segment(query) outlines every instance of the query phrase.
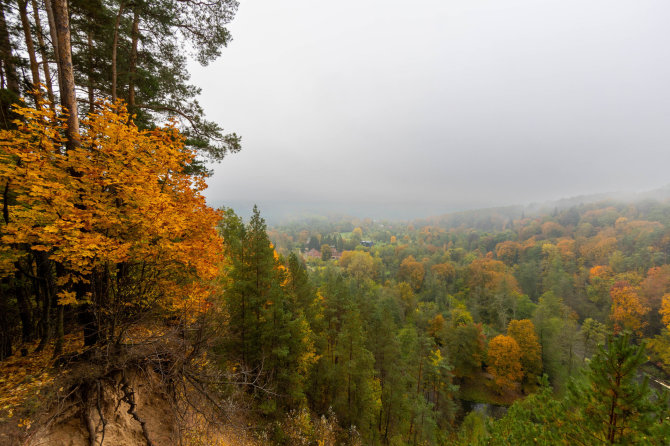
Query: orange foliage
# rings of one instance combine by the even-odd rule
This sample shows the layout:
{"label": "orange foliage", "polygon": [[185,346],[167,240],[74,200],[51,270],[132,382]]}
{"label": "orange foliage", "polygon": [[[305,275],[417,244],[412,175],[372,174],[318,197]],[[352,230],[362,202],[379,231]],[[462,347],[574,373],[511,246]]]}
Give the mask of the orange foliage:
{"label": "orange foliage", "polygon": [[432,337],[436,339],[440,338],[440,334],[444,328],[446,324],[446,322],[442,314],[438,314],[428,322],[428,334]]}
{"label": "orange foliage", "polygon": [[448,261],[444,263],[436,264],[431,267],[432,272],[441,280],[447,282],[452,279],[455,275],[456,271],[454,265]]}
{"label": "orange foliage", "polygon": [[613,273],[610,267],[603,265],[596,265],[590,269],[589,274],[591,281],[595,278],[602,279],[612,279]]}
{"label": "orange foliage", "polygon": [[425,270],[423,264],[410,255],[401,262],[398,275],[401,279],[407,281],[415,291],[418,291],[422,286],[425,274]]}
{"label": "orange foliage", "polygon": [[546,221],[548,222],[543,223],[541,229],[543,236],[547,238],[554,238],[562,236],[566,230],[560,224],[550,221]]}
{"label": "orange foliage", "polygon": [[527,375],[539,376],[542,371],[542,349],[535,331],[534,323],[527,319],[521,320],[513,320],[509,322],[507,332],[517,343],[521,351],[521,361],[524,374]]}
{"label": "orange foliage", "polygon": [[[142,264],[145,294],[122,304],[133,306],[138,298],[170,310],[195,310],[204,308],[204,301],[211,291],[201,280],[213,278],[218,272],[221,242],[214,227],[221,215],[206,205],[201,191],[206,187],[203,176],[187,175],[183,169],[194,160],[195,154],[184,147],[184,138],[173,125],[153,130],[138,130],[123,107],[103,104],[97,113],[81,120],[80,147],[65,151],[63,132],[66,121],[44,106],[40,110],[20,107],[16,112],[24,119],[16,122],[18,129],[0,132],[0,181],[10,185],[10,193],[16,197],[9,208],[9,222],[4,226],[2,240],[5,249],[2,272],[11,272],[11,262],[28,251],[44,252],[50,260],[63,266],[68,273],[59,278],[61,305],[78,303],[68,286],[78,282],[87,283],[93,275],[116,268],[118,264]],[[8,246],[13,246],[13,252],[7,253]]]}
{"label": "orange foliage", "polygon": [[504,262],[508,265],[512,265],[518,262],[522,247],[519,243],[511,241],[506,241],[500,243],[496,245],[496,257],[500,260]]}
{"label": "orange foliage", "polygon": [[610,291],[612,302],[612,307],[610,317],[614,322],[615,326],[615,333],[627,328],[639,336],[646,323],[641,320],[650,309],[642,304],[636,290],[627,282],[621,281],[614,284]]}
{"label": "orange foliage", "polygon": [[[28,429],[32,421],[26,418],[15,419],[20,414],[16,412],[30,403],[35,406],[39,405],[46,392],[59,373],[64,373],[55,367],[56,359],[48,348],[37,352],[37,342],[24,346],[31,352],[26,357],[16,354],[0,362],[0,422],[13,418]],[[65,336],[64,353],[69,354],[81,353],[84,344],[75,336]],[[56,392],[61,399],[70,389],[65,390],[61,388]]]}
{"label": "orange foliage", "polygon": [[662,317],[662,321],[668,330],[670,330],[670,294],[665,294],[662,298],[662,302],[661,307],[659,311]]}
{"label": "orange foliage", "polygon": [[645,304],[649,306],[652,310],[658,310],[661,305],[661,300],[664,294],[670,292],[670,265],[666,265],[659,267],[653,267],[648,270],[646,279],[642,280],[640,294],[645,298]]}
{"label": "orange foliage", "polygon": [[498,335],[490,341],[488,352],[488,371],[493,377],[496,384],[502,389],[509,389],[513,388],[515,383],[520,381],[523,376],[521,360],[521,349],[513,337],[502,335]]}
{"label": "orange foliage", "polygon": [[560,253],[563,258],[570,258],[574,257],[575,253],[575,242],[573,239],[565,238],[558,241],[557,245],[556,245]]}
{"label": "orange foliage", "polygon": [[489,291],[497,290],[505,286],[509,287],[513,291],[519,291],[518,283],[512,274],[508,272],[505,264],[500,261],[486,258],[474,260],[468,267],[468,286],[472,289],[482,287]]}
{"label": "orange foliage", "polygon": [[580,254],[590,261],[601,264],[604,264],[608,262],[611,255],[617,248],[617,240],[616,235],[613,229],[609,228],[600,232],[583,244],[580,248]]}

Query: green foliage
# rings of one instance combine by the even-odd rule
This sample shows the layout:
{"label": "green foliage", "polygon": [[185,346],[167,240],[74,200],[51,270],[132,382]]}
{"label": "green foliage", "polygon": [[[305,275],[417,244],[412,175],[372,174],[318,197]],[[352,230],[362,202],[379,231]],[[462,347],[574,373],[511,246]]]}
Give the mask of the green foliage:
{"label": "green foliage", "polygon": [[479,444],[496,445],[538,444],[549,445],[586,445],[601,444],[622,445],[629,444],[660,445],[665,444],[670,434],[670,412],[667,393],[655,394],[648,388],[648,376],[638,379],[639,366],[645,362],[644,346],[632,344],[629,334],[608,339],[607,347],[600,346],[598,351],[591,361],[588,370],[581,379],[571,381],[567,394],[562,400],[554,399],[546,375],[542,381],[542,388],[538,393],[514,404],[501,420],[490,423],[487,435],[479,440]]}
{"label": "green foliage", "polygon": [[225,304],[228,316],[228,335],[222,342],[227,355],[227,361],[234,368],[240,367],[246,374],[257,375],[256,382],[267,382],[272,393],[279,396],[279,402],[262,391],[255,392],[257,397],[263,399],[262,410],[266,413],[274,413],[280,407],[298,407],[304,400],[304,386],[305,376],[311,364],[313,351],[311,329],[303,311],[310,311],[310,288],[303,268],[296,259],[290,260],[288,271],[278,260],[267,236],[265,221],[261,218],[258,210],[255,206],[252,217],[247,226],[229,209],[225,210],[220,227],[229,261],[224,288]]}
{"label": "green foliage", "polygon": [[645,345],[634,345],[629,334],[608,338],[607,347],[600,346],[598,353],[592,358],[585,380],[571,382],[566,403],[571,430],[569,437],[581,444],[588,444],[594,441],[611,444],[663,444],[670,434],[668,394],[654,395],[649,387],[647,375],[638,380],[639,366],[646,362]]}

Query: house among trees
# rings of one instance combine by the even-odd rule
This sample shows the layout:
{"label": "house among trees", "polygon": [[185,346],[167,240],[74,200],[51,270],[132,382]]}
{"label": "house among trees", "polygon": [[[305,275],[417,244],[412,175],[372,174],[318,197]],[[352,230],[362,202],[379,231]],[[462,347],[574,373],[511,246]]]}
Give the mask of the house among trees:
{"label": "house among trees", "polygon": [[367,247],[371,247],[375,244],[373,243],[375,242],[367,240],[363,240],[359,243],[363,246]]}
{"label": "house among trees", "polygon": [[321,252],[318,250],[313,248],[305,252],[305,254],[304,254],[306,258],[320,258],[321,256]]}
{"label": "house among trees", "polygon": [[342,257],[342,253],[338,251],[333,247],[328,247],[329,254],[326,255],[327,258],[324,258],[324,253],[321,251],[313,248],[305,252],[304,256],[307,258],[327,260],[331,259],[338,260]]}

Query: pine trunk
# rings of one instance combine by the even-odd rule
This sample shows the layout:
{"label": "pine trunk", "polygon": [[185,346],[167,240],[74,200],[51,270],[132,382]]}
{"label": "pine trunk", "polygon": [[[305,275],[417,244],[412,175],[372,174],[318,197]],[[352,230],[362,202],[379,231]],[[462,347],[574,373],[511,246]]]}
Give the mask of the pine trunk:
{"label": "pine trunk", "polygon": [[60,57],[59,51],[57,30],[54,15],[52,1],[50,0],[45,0],[45,7],[49,24],[49,30],[57,68],[58,86],[61,91],[63,87],[63,83],[61,78]]}
{"label": "pine trunk", "polygon": [[71,150],[79,145],[79,125],[74,76],[72,61],[68,7],[67,0],[53,0],[52,5],[57,37],[57,43],[59,59],[59,67],[61,82],[61,104],[69,112],[67,122],[68,126],[67,131],[67,149]]}
{"label": "pine trunk", "polygon": [[0,1],[0,57],[2,61],[6,82],[6,87],[18,97],[19,93],[19,83],[10,40],[5,16],[4,5],[2,1]]}
{"label": "pine trunk", "polygon": [[93,45],[92,32],[88,31],[87,35],[88,55],[88,90],[89,112],[91,114],[93,114],[95,110],[94,79],[93,66]]}
{"label": "pine trunk", "polygon": [[39,68],[35,52],[34,42],[33,42],[30,22],[28,18],[27,9],[27,0],[18,0],[19,6],[19,12],[24,33],[26,48],[28,53],[32,78],[32,84],[33,90],[32,94],[35,100],[36,108],[40,109],[40,100],[41,96],[39,92],[40,79],[39,72]]}
{"label": "pine trunk", "polygon": [[42,59],[42,65],[45,81],[45,85],[47,90],[47,94],[52,110],[55,110],[55,100],[51,78],[49,63],[46,52],[46,47],[43,35],[43,31],[39,15],[39,12],[36,0],[31,0],[38,42],[40,55]]}
{"label": "pine trunk", "polygon": [[111,92],[112,102],[116,102],[117,98],[117,76],[118,78],[117,69],[117,61],[118,43],[120,23],[122,15],[124,10],[125,4],[122,2],[120,5],[116,20],[114,31],[114,36],[113,41],[111,61],[112,67],[112,81]]}
{"label": "pine trunk", "polygon": [[137,67],[137,59],[139,35],[139,16],[137,6],[134,10],[132,29],[132,42],[130,58],[129,75],[129,82],[128,86],[129,90],[128,95],[128,108],[131,114],[133,113],[136,101],[135,96],[135,79]]}

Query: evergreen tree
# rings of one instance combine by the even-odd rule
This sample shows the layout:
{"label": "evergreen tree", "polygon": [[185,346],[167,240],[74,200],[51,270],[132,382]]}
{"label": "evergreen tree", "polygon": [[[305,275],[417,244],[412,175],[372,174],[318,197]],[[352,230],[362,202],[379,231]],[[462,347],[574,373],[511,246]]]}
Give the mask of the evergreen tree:
{"label": "evergreen tree", "polygon": [[578,444],[592,444],[596,442],[610,444],[664,444],[670,436],[668,394],[654,395],[648,384],[648,376],[644,375],[642,379],[638,379],[639,367],[646,361],[645,346],[632,344],[630,333],[608,339],[606,348],[602,345],[592,360],[585,380],[571,383],[567,400],[566,414],[571,425],[570,437]]}
{"label": "evergreen tree", "polygon": [[649,389],[647,376],[639,378],[639,366],[645,362],[644,345],[633,345],[629,333],[616,337],[609,337],[606,347],[601,346],[591,361],[585,376],[580,381],[572,380],[568,387],[568,394],[561,400],[554,399],[545,374],[540,392],[514,404],[504,418],[489,425],[489,436],[480,439],[480,444],[497,445],[541,444],[546,445],[595,445],[599,444],[620,445],[638,444],[645,445],[665,445],[670,437],[670,414],[667,391],[659,395]]}
{"label": "evergreen tree", "polygon": [[230,362],[235,362],[252,376],[261,377],[259,381],[268,386],[279,399],[261,393],[257,394],[262,400],[261,409],[267,413],[273,413],[280,407],[298,407],[304,399],[304,380],[312,361],[312,343],[310,327],[296,300],[291,294],[286,268],[280,263],[268,238],[266,224],[255,205],[248,226],[229,209],[224,210],[224,217],[220,226],[229,260],[225,277],[224,292],[228,321],[229,336],[224,343]]}

